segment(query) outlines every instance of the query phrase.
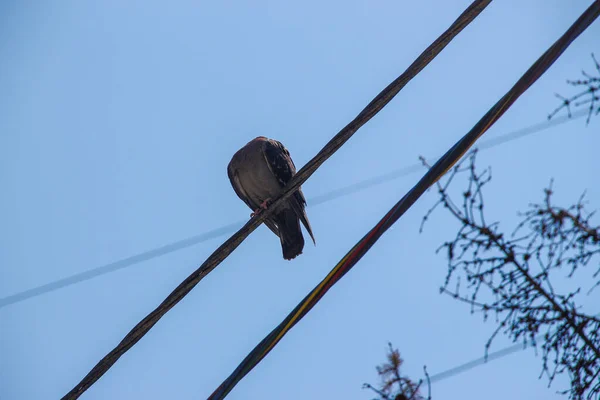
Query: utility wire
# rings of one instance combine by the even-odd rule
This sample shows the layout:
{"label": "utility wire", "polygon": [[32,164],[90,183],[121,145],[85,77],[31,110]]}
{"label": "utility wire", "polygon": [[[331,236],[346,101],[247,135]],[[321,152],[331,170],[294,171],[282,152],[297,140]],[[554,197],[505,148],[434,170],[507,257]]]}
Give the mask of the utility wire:
{"label": "utility wire", "polygon": [[64,396],[62,400],[73,400],[79,397],[99,379],[130,349],[169,311],[180,301],[206,276],[236,249],[258,226],[299,189],[302,184],[315,173],[317,169],[350,139],[356,132],[379,112],[416,76],[468,25],[490,4],[491,0],[475,0],[434,42],[425,49],[407,69],[384,89],[351,121],[343,128],[303,167],[291,179],[267,209],[251,218],[246,224],[220,246],[194,271],[186,278],[152,311],[127,333],[120,343],[105,356]]}
{"label": "utility wire", "polygon": [[[423,169],[423,164],[418,162],[389,172],[372,177],[309,199],[309,206],[321,204],[337,198],[362,191],[367,189],[411,174]],[[571,117],[565,116],[548,121],[538,123],[504,134],[483,141],[477,147],[481,150],[492,148],[521,138],[586,116],[589,112],[581,110],[572,114]],[[441,157],[440,154],[437,158]]]}
{"label": "utility wire", "polygon": [[388,229],[393,226],[416,201],[450,169],[454,166],[485,132],[513,105],[515,101],[533,85],[564,52],[575,39],[593,23],[600,14],[600,0],[596,0],[584,12],[554,44],[544,52],[510,89],[476,124],[429,169],[413,188],[406,193],[361,240],[356,243],[317,286],[261,341],[254,348],[208,398],[210,400],[223,400],[239,382],[268,355],[283,338],[325,295],[328,291],[352,269]]}
{"label": "utility wire", "polygon": [[487,356],[481,357],[441,372],[430,376],[431,383],[438,382],[452,377],[482,365],[487,362],[501,358],[521,350],[524,350],[528,347],[521,344],[514,344],[503,349],[487,354]]}
{"label": "utility wire", "polygon": [[[478,358],[436,374],[430,376],[430,382],[432,383],[447,379],[482,365],[490,361],[498,359],[516,352],[530,348],[533,346],[528,346],[521,343],[518,343],[494,352],[490,353],[483,357]],[[539,334],[534,339],[535,342],[543,341],[544,334]],[[593,316],[596,317],[600,316],[600,313]]]}
{"label": "utility wire", "polygon": [[[176,251],[184,249],[233,232],[246,221],[242,220],[203,233],[144,252],[76,274],[8,296],[0,298],[0,308],[76,284],[141,263]],[[423,169],[421,162],[410,165],[354,183],[308,199],[308,207],[315,206],[386,183],[409,175]],[[559,117],[549,121],[539,123],[483,141],[478,147],[482,150],[492,148],[524,137],[583,117],[587,115],[587,111],[581,109],[579,112],[573,113],[571,117],[567,116]]]}

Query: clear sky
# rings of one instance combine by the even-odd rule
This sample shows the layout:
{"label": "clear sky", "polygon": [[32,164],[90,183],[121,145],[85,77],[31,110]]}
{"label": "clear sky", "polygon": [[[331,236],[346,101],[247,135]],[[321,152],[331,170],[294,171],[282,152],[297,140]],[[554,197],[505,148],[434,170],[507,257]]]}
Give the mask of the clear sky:
{"label": "clear sky", "polygon": [[[0,6],[0,238],[0,298],[243,219],[251,213],[232,191],[225,169],[234,151],[259,134],[281,140],[299,168],[462,13],[470,1],[262,1],[233,2],[84,0],[3,2]],[[445,257],[433,252],[457,228],[442,212],[433,218],[423,234],[418,234],[420,219],[435,199],[435,192],[428,192],[231,393],[229,399],[370,399],[372,394],[361,389],[362,382],[377,383],[375,366],[384,360],[387,341],[393,341],[406,361],[405,372],[418,378],[425,363],[432,375],[483,355],[484,345],[495,326],[437,291],[446,273]],[[308,243],[302,256],[291,262],[283,261],[279,241],[266,227],[261,227],[163,319],[81,398],[86,399],[205,399],[253,348],[417,180],[419,173],[372,189],[307,209],[318,246]],[[589,5],[589,1],[513,0],[494,2],[384,110],[366,125],[303,186],[308,200],[329,191],[442,153],[470,128]],[[0,309],[0,400],[57,399],[66,393],[134,326],[225,239],[219,238],[114,273]],[[488,191],[489,215],[511,230],[527,203],[541,199],[543,187],[554,177],[557,201],[570,204],[586,189],[591,206],[600,204],[598,179],[599,119],[588,126],[580,119],[480,153],[480,167],[491,166],[495,177]],[[528,349],[433,385],[434,399],[553,399],[566,382],[561,379],[549,390],[546,380],[537,381],[542,360]],[[558,104],[553,93],[570,93],[565,81],[592,67],[590,52],[599,53],[600,22],[595,22],[484,137],[488,138],[539,122]],[[502,338],[490,350],[500,349],[510,342]]]}

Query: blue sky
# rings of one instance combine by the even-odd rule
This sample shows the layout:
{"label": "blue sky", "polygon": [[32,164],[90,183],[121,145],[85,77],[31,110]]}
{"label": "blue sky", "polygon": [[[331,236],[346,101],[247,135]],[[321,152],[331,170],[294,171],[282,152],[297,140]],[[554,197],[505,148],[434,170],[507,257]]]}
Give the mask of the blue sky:
{"label": "blue sky", "polygon": [[[263,135],[283,141],[299,168],[396,76],[467,7],[470,1],[309,1],[293,4],[275,1],[231,2],[83,1],[5,2],[0,7],[0,180],[1,298],[242,219],[250,212],[235,195],[226,176],[226,166],[235,151],[253,137]],[[436,198],[430,191],[394,226],[353,269],[228,396],[232,399],[372,398],[360,384],[377,381],[374,366],[384,361],[387,340],[395,343],[406,362],[405,372],[418,378],[425,363],[432,375],[480,356],[494,325],[469,314],[468,307],[437,293],[446,271],[444,256],[433,252],[456,228],[448,217],[439,212],[422,235],[417,234],[421,217]],[[307,209],[318,246],[307,245],[303,255],[292,262],[282,260],[279,240],[261,226],[84,395],[82,399],[206,398],[252,349],[419,178],[415,175]],[[590,3],[552,0],[495,2],[381,112],[363,128],[303,186],[307,198],[416,162],[419,155],[432,157],[445,151],[489,109],[539,56],[569,27]],[[108,351],[224,240],[220,238],[110,274],[0,309],[0,400],[61,398]],[[508,230],[517,222],[516,212],[542,197],[542,189],[554,176],[557,201],[570,204],[586,189],[591,206],[600,203],[597,175],[598,123],[577,120],[480,153],[479,164],[493,168],[494,179],[487,193],[490,218],[502,220]],[[433,385],[434,399],[560,398],[554,392],[565,387],[563,379],[547,390],[545,380],[537,381],[542,361],[526,350]],[[570,93],[564,81],[591,67],[590,52],[599,50],[600,23],[595,22],[485,136],[489,138],[539,122],[558,104],[553,93]],[[510,342],[500,338],[492,351]]]}

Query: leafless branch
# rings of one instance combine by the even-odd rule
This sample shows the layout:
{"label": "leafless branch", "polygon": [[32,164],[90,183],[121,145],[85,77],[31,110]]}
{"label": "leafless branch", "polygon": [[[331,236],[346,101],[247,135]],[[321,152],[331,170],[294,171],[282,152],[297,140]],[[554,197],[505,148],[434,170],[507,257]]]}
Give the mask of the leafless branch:
{"label": "leafless branch", "polygon": [[595,76],[582,70],[583,79],[575,80],[567,80],[567,84],[577,88],[583,88],[577,93],[569,97],[565,97],[559,94],[554,95],[561,100],[561,104],[552,112],[548,116],[549,120],[562,110],[566,110],[569,117],[572,117],[571,106],[577,107],[588,106],[588,115],[586,125],[590,122],[592,115],[596,115],[600,114],[600,64],[593,53],[591,55],[595,68]]}
{"label": "leafless branch", "polygon": [[431,381],[430,376],[427,370],[427,367],[425,366],[423,367],[425,378],[427,383],[428,391],[428,395],[427,400],[432,400],[431,389]]}
{"label": "leafless branch", "polygon": [[[401,369],[403,361],[398,350],[393,348],[392,344],[388,342],[387,362],[381,365],[376,367],[377,372],[381,380],[379,387],[375,387],[367,383],[363,384],[363,388],[370,389],[379,396],[375,400],[426,400],[420,393],[420,388],[424,380],[415,383],[409,378],[401,374]],[[424,369],[429,388],[429,400],[431,399],[430,381],[426,369]]]}
{"label": "leafless branch", "polygon": [[[424,223],[436,208],[443,206],[459,223],[456,236],[442,245],[437,251],[444,250],[448,261],[448,273],[440,291],[469,304],[472,312],[481,311],[485,319],[494,314],[497,326],[486,345],[486,353],[497,334],[504,333],[515,341],[522,341],[542,350],[542,375],[548,375],[550,385],[556,375],[566,372],[571,378],[570,398],[576,400],[600,395],[600,320],[583,312],[576,302],[583,288],[579,287],[571,290],[557,290],[555,285],[560,272],[567,270],[566,280],[580,272],[589,274],[591,290],[600,284],[600,230],[591,224],[592,213],[585,211],[584,195],[573,205],[565,208],[552,205],[552,184],[545,191],[544,200],[538,204],[530,204],[528,210],[521,214],[522,220],[511,234],[502,233],[499,222],[487,223],[484,217],[484,204],[483,189],[491,181],[491,172],[489,168],[480,172],[475,169],[476,151],[472,151],[463,163],[455,167],[443,184],[438,182],[439,199],[423,218]],[[466,190],[462,190],[458,201],[448,185],[461,174],[468,175]]]}

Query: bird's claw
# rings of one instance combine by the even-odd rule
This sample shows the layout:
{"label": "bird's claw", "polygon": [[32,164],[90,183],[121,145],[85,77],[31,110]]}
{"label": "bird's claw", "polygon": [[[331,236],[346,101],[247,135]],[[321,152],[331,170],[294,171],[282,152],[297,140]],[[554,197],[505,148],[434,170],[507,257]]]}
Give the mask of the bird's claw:
{"label": "bird's claw", "polygon": [[271,201],[271,198],[268,198],[262,202],[260,206],[261,209],[267,209],[268,205]]}
{"label": "bird's claw", "polygon": [[268,203],[272,200],[269,198],[265,200],[264,200],[256,210],[252,213],[251,214],[251,218],[257,215],[264,210],[266,210],[268,206]]}

